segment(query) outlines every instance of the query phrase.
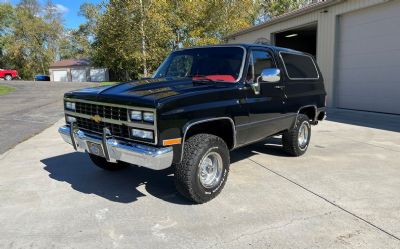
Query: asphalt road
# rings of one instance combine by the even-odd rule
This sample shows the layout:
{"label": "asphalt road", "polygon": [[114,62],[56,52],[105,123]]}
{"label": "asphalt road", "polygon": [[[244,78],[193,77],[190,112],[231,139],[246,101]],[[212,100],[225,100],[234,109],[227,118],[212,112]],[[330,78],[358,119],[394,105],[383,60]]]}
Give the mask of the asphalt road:
{"label": "asphalt road", "polygon": [[74,152],[71,146],[63,142],[56,131],[62,120],[36,136],[20,144],[0,156],[0,248],[209,248],[275,248],[306,249],[375,248],[400,249],[400,133],[395,131],[400,123],[400,116],[394,116],[354,112],[332,111],[331,118],[339,121],[325,121],[313,128],[312,140],[307,153],[300,158],[286,157],[276,139],[242,148],[231,153],[231,168],[225,188],[217,198],[203,205],[191,205],[176,192],[171,171],[153,171],[142,168],[132,167],[116,172],[107,172],[94,167],[86,154]]}
{"label": "asphalt road", "polygon": [[8,82],[4,81],[0,81],[0,85],[7,85],[18,89],[14,92],[6,95],[0,95],[0,155],[17,144],[33,136],[56,122],[63,117],[63,105],[62,101],[64,93],[68,91],[95,85],[95,83],[70,83],[48,82],[18,81],[14,81]]}

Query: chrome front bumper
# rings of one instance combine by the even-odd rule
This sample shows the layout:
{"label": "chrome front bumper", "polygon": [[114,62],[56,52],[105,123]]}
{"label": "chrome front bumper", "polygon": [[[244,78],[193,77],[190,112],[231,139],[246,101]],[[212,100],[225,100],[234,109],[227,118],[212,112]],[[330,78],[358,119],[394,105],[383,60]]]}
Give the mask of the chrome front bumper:
{"label": "chrome front bumper", "polygon": [[156,170],[166,169],[172,165],[173,155],[173,151],[172,147],[167,147],[159,148],[151,146],[134,143],[129,143],[117,140],[113,138],[107,133],[107,129],[104,130],[103,136],[99,136],[95,134],[90,134],[76,128],[71,129],[70,126],[63,126],[58,129],[64,141],[72,145],[77,152],[89,152],[89,147],[88,142],[100,144],[104,152],[104,156],[108,162],[116,163],[117,161],[121,161],[140,166]]}

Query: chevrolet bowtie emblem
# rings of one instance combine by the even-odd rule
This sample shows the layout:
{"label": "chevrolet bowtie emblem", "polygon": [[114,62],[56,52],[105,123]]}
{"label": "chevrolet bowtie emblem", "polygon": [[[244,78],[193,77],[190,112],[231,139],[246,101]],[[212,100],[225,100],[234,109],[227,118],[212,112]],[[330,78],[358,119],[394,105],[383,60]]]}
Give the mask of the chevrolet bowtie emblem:
{"label": "chevrolet bowtie emblem", "polygon": [[102,119],[99,115],[95,115],[90,118],[97,123],[99,123],[103,120]]}

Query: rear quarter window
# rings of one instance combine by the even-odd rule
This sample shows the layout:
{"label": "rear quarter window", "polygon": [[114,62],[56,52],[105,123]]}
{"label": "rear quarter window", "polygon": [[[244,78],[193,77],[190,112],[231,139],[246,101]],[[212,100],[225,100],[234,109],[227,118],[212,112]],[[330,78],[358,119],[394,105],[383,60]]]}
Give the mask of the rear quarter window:
{"label": "rear quarter window", "polygon": [[301,55],[289,53],[281,52],[280,54],[284,64],[287,73],[290,79],[319,79],[319,75],[315,64],[314,61],[311,56],[305,55]]}

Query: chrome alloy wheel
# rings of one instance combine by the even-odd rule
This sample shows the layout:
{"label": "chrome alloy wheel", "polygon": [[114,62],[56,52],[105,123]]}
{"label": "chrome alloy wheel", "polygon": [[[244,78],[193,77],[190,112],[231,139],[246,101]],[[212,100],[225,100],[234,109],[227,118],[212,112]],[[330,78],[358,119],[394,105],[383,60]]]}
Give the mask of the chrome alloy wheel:
{"label": "chrome alloy wheel", "polygon": [[301,149],[305,149],[305,148],[307,145],[309,138],[309,125],[306,121],[301,124],[301,125],[298,132],[298,144]]}
{"label": "chrome alloy wheel", "polygon": [[200,162],[199,167],[199,180],[203,187],[208,188],[214,188],[219,182],[221,178],[223,169],[223,164],[222,157],[216,152],[208,152],[202,159]]}

